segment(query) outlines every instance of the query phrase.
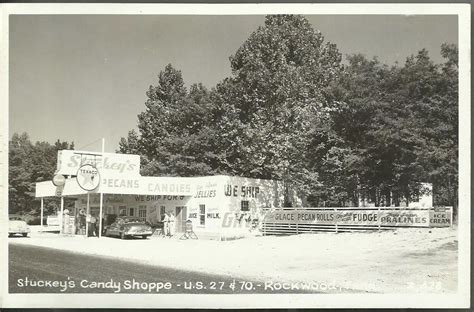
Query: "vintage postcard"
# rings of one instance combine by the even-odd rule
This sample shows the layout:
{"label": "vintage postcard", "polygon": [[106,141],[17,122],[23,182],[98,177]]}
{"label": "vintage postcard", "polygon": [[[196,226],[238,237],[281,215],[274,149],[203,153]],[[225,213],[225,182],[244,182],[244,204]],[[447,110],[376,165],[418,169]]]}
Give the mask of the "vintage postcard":
{"label": "vintage postcard", "polygon": [[1,5],[0,217],[1,267],[0,308],[107,308],[466,308],[470,306],[470,5],[462,4],[52,4],[5,4]]}

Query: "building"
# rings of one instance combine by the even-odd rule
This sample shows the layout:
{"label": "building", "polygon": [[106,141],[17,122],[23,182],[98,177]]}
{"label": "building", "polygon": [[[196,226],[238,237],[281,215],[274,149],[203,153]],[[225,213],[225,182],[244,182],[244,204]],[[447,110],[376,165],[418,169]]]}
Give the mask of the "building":
{"label": "building", "polygon": [[[72,215],[76,216],[81,212],[87,212],[105,220],[105,224],[119,216],[139,218],[157,226],[167,212],[173,213],[176,219],[175,226],[178,233],[185,231],[185,221],[190,220],[193,225],[193,231],[201,238],[228,239],[247,236],[257,220],[262,219],[264,208],[283,207],[285,186],[279,181],[220,175],[199,177],[146,177],[139,175],[140,157],[136,155],[131,155],[64,150],[59,152],[56,174],[54,180],[36,183],[36,197],[41,198],[56,196],[75,199],[75,206]],[[296,205],[301,205],[301,201],[293,191],[290,195]]]}

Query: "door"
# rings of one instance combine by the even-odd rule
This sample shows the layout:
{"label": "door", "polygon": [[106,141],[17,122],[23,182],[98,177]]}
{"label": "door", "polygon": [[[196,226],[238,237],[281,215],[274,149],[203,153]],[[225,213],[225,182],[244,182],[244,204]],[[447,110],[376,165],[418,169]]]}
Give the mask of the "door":
{"label": "door", "polygon": [[176,225],[175,223],[176,228],[176,232],[184,232],[185,230],[185,226],[187,215],[187,207],[185,206],[177,206],[176,209]]}

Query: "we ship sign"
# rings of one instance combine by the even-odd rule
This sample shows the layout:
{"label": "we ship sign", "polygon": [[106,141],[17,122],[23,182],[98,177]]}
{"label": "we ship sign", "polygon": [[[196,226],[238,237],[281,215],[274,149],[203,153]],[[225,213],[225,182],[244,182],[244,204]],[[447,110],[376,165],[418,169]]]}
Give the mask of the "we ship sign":
{"label": "we ship sign", "polygon": [[424,227],[435,226],[439,227],[446,226],[450,226],[452,216],[450,210],[446,208],[426,209],[409,209],[405,210],[384,208],[380,209],[376,209],[342,210],[325,210],[321,209],[315,210],[295,209],[297,210],[276,210],[267,212],[264,219],[264,223],[301,224],[328,225],[352,225],[381,226],[407,226]]}

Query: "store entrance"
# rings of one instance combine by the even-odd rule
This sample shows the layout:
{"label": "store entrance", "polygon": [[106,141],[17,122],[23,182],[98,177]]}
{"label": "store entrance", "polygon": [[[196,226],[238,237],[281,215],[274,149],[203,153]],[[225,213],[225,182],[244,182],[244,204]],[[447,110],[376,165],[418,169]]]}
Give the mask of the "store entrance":
{"label": "store entrance", "polygon": [[187,207],[185,206],[176,206],[176,232],[184,232],[185,230],[185,226],[187,215]]}

